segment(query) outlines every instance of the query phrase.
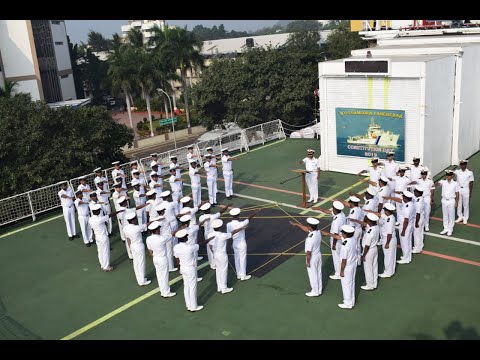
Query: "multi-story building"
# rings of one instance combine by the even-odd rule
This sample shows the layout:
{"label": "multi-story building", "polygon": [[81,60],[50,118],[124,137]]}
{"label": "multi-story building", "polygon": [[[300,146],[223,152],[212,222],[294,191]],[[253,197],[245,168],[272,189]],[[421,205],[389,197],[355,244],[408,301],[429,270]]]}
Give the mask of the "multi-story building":
{"label": "multi-story building", "polygon": [[158,26],[163,31],[166,26],[165,20],[128,20],[128,24],[121,26],[122,33],[125,38],[128,31],[134,28],[141,30],[144,36],[146,42],[152,35],[151,30],[154,26]]}
{"label": "multi-story building", "polygon": [[43,100],[48,103],[76,99],[74,81],[68,46],[66,30],[64,20],[0,20],[0,86],[3,86],[5,80],[17,82],[15,91],[29,93],[33,100]]}

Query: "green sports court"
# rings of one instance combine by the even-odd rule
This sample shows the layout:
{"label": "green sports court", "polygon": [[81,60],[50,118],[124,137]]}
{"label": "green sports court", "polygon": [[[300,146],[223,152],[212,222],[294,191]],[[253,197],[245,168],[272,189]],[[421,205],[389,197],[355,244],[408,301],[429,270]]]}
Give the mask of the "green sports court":
{"label": "green sports court", "polygon": [[[333,268],[328,239],[323,236],[322,251],[323,294],[313,299],[305,296],[309,286],[305,264],[304,245],[305,233],[290,225],[289,221],[305,222],[307,216],[319,217],[321,227],[329,227],[331,217],[297,207],[302,199],[300,179],[279,183],[296,175],[290,171],[296,169],[307,148],[319,149],[319,140],[287,139],[261,146],[240,154],[239,160],[234,162],[234,198],[230,201],[222,194],[223,184],[219,178],[219,205],[231,203],[244,209],[245,216],[254,209],[262,209],[247,230],[248,257],[247,270],[253,278],[244,282],[237,281],[233,268],[229,268],[228,285],[235,290],[227,294],[217,294],[215,274],[203,260],[199,263],[199,274],[204,280],[198,284],[198,302],[205,309],[194,313],[186,311],[181,276],[178,271],[170,274],[171,289],[178,295],[168,299],[160,297],[152,259],[147,255],[147,277],[153,280],[149,286],[137,286],[133,269],[115,225],[111,241],[111,264],[116,269],[109,273],[100,271],[95,245],[87,249],[79,237],[72,241],[68,240],[61,209],[38,217],[36,223],[29,220],[0,229],[0,339],[54,339],[77,340],[100,339],[480,339],[480,313],[478,309],[480,265],[480,196],[475,185],[470,206],[470,225],[456,224],[452,237],[438,235],[442,228],[440,198],[441,190],[436,192],[429,233],[425,233],[425,246],[423,254],[414,254],[410,265],[397,265],[396,273],[392,278],[380,279],[377,290],[367,292],[360,289],[364,282],[363,268],[358,268],[356,278],[356,304],[352,310],[339,309],[336,305],[342,301],[341,282],[329,279]],[[320,206],[329,208],[335,198],[347,199],[349,191],[360,192],[367,189],[362,177],[322,171],[319,185]],[[480,154],[470,157],[469,168],[474,170],[480,168]],[[202,199],[206,199],[205,179],[202,179]],[[383,254],[379,251],[379,269],[383,270]],[[200,255],[205,255],[205,249],[200,248]],[[228,253],[233,253],[229,244]]]}

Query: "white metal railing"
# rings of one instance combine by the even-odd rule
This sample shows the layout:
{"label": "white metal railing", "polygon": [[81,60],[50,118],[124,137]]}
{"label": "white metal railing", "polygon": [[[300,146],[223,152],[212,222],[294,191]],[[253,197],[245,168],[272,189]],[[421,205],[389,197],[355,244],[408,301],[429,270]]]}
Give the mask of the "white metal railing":
{"label": "white metal railing", "polygon": [[[61,183],[66,183],[74,192],[78,187],[81,176],[73,179],[66,180],[0,200],[0,226],[31,217],[34,222],[38,214],[61,207],[61,202],[58,195]],[[272,141],[286,138],[281,120],[275,120],[231,133],[227,135],[220,136],[216,139],[200,142],[194,144],[194,154],[201,155],[199,161],[203,165],[202,156],[206,154],[206,148],[212,146],[216,154],[220,153],[222,148],[227,148],[231,151],[249,151],[250,147]],[[166,172],[170,163],[170,156],[176,155],[180,166],[188,165],[187,156],[187,146],[158,154],[158,159],[163,163],[163,171]],[[147,157],[120,165],[125,174],[125,181],[127,185],[132,181],[131,168],[132,162],[137,162],[147,175],[151,170],[150,166],[151,158]],[[113,167],[103,170],[103,174],[109,182],[110,187],[114,184],[112,176]],[[96,189],[94,182],[95,174],[91,173],[84,176],[92,189]]]}

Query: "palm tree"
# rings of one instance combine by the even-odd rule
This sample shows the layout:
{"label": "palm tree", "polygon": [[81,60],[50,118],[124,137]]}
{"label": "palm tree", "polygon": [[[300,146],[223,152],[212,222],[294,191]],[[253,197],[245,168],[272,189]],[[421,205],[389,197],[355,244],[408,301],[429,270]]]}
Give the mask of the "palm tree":
{"label": "palm tree", "polygon": [[15,96],[15,87],[19,85],[18,84],[16,81],[13,81],[5,80],[3,87],[0,87],[0,97],[7,98],[11,98]]}
{"label": "palm tree", "polygon": [[130,103],[131,94],[134,90],[136,83],[135,73],[137,69],[138,64],[136,63],[137,57],[133,48],[129,46],[122,45],[118,50],[119,51],[113,53],[108,60],[109,64],[108,75],[110,76],[112,83],[112,90],[115,94],[120,88],[125,93],[127,108],[130,124],[134,132],[131,110],[131,101]]}
{"label": "palm tree", "polygon": [[153,34],[152,39],[150,44],[159,52],[163,59],[171,64],[180,70],[187,121],[188,127],[190,127],[190,121],[187,88],[186,79],[187,71],[203,67],[204,61],[203,57],[200,53],[203,43],[197,39],[193,33],[188,31],[184,28],[159,30],[158,27],[152,29]]}

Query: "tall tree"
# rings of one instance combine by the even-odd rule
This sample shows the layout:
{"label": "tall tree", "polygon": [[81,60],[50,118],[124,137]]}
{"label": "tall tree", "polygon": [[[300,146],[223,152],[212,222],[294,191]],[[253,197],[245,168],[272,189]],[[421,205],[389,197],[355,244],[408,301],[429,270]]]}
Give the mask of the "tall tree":
{"label": "tall tree", "polygon": [[111,48],[111,40],[105,38],[101,33],[90,30],[88,34],[87,40],[87,44],[92,48],[92,51],[96,52],[105,51],[109,51]]}
{"label": "tall tree", "polygon": [[167,59],[180,70],[187,122],[188,127],[190,127],[190,118],[188,98],[187,83],[186,79],[187,75],[187,71],[192,71],[198,69],[203,68],[204,64],[204,59],[200,52],[202,47],[203,43],[197,39],[193,33],[186,30],[186,28],[179,28],[175,29],[170,29],[165,32],[165,41],[161,44],[159,49],[165,59]]}
{"label": "tall tree", "polygon": [[136,55],[135,50],[130,46],[123,45],[119,48],[118,52],[113,53],[109,58],[108,62],[109,62],[108,74],[111,80],[113,93],[118,93],[119,89],[125,94],[127,108],[131,129],[134,131],[131,109],[131,95],[136,85],[136,73],[138,65],[136,61],[138,58]]}
{"label": "tall tree", "polygon": [[326,44],[330,57],[334,59],[346,58],[350,56],[352,50],[366,47],[367,43],[364,39],[363,41],[357,32],[350,32],[350,25],[346,22],[341,22],[337,29],[333,30],[331,34],[327,38]]}
{"label": "tall tree", "polygon": [[0,198],[6,197],[75,177],[81,174],[89,173],[97,166],[108,167],[113,160],[127,160],[122,151],[122,147],[132,145],[133,138],[132,131],[124,125],[117,124],[108,112],[98,107],[92,107],[75,109],[67,108],[52,109],[42,102],[34,102],[23,96],[15,96],[11,98],[0,98],[0,135],[2,139],[0,143],[0,178]]}

